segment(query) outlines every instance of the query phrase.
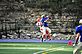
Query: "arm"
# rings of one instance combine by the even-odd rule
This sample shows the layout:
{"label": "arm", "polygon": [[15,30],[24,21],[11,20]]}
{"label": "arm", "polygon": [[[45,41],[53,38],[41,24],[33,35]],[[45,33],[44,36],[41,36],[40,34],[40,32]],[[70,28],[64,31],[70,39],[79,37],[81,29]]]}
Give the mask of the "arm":
{"label": "arm", "polygon": [[77,33],[76,36],[75,44],[77,44],[79,39],[80,33]]}

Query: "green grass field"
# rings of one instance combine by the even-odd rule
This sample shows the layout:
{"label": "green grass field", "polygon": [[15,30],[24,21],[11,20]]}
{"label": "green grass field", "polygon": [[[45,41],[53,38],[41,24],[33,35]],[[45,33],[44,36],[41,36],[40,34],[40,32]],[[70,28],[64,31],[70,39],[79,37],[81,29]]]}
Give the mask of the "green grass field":
{"label": "green grass field", "polygon": [[0,43],[0,54],[72,54],[73,48],[72,46],[67,46],[67,44],[59,43]]}

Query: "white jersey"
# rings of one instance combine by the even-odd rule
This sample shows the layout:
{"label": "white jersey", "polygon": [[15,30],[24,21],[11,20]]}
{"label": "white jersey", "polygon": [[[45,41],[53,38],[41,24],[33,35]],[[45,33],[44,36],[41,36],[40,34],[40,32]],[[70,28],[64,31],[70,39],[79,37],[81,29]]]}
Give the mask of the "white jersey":
{"label": "white jersey", "polygon": [[38,22],[37,21],[36,26],[41,26],[42,24],[42,22]]}

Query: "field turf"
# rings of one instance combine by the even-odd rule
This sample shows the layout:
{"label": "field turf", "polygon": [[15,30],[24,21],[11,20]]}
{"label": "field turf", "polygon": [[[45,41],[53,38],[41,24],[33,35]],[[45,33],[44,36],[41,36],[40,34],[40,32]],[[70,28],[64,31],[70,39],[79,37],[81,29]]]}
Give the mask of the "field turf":
{"label": "field turf", "polygon": [[68,44],[60,43],[0,43],[0,54],[73,54],[72,51],[73,51],[73,47],[71,46],[66,45]]}

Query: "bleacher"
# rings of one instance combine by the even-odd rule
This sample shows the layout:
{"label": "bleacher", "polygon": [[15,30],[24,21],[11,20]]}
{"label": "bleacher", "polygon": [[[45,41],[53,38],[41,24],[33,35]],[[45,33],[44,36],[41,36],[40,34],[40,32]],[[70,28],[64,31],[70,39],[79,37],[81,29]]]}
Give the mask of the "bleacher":
{"label": "bleacher", "polygon": [[[50,24],[49,22],[50,28],[52,31],[53,32],[73,32],[71,31],[75,32],[73,31],[75,26],[76,25],[72,24],[76,22],[76,17],[71,15],[68,15],[68,13],[62,13],[62,15],[65,15],[60,17],[58,14],[58,13],[52,15],[52,13],[47,11],[44,11],[44,9],[36,8],[30,8],[26,6],[25,2],[22,2],[23,6],[21,8],[21,2],[22,1],[18,2],[14,0],[14,2],[8,1],[2,1],[2,4],[0,1],[0,31],[3,38],[5,38],[5,36],[7,36],[6,39],[8,36],[9,39],[20,38],[21,38],[21,37],[19,37],[20,36],[22,36],[22,37],[23,38],[22,39],[27,38],[27,39],[31,37],[25,37],[24,38],[23,35],[26,36],[26,34],[21,33],[20,30],[25,30],[30,32],[30,33],[34,31],[34,25],[35,19],[36,19],[38,15],[45,14],[49,15],[50,17],[51,15]],[[9,34],[12,32],[14,32],[14,34]],[[19,35],[16,37],[14,36]],[[34,16],[31,15],[34,14]],[[13,5],[10,5],[11,4]]]}

